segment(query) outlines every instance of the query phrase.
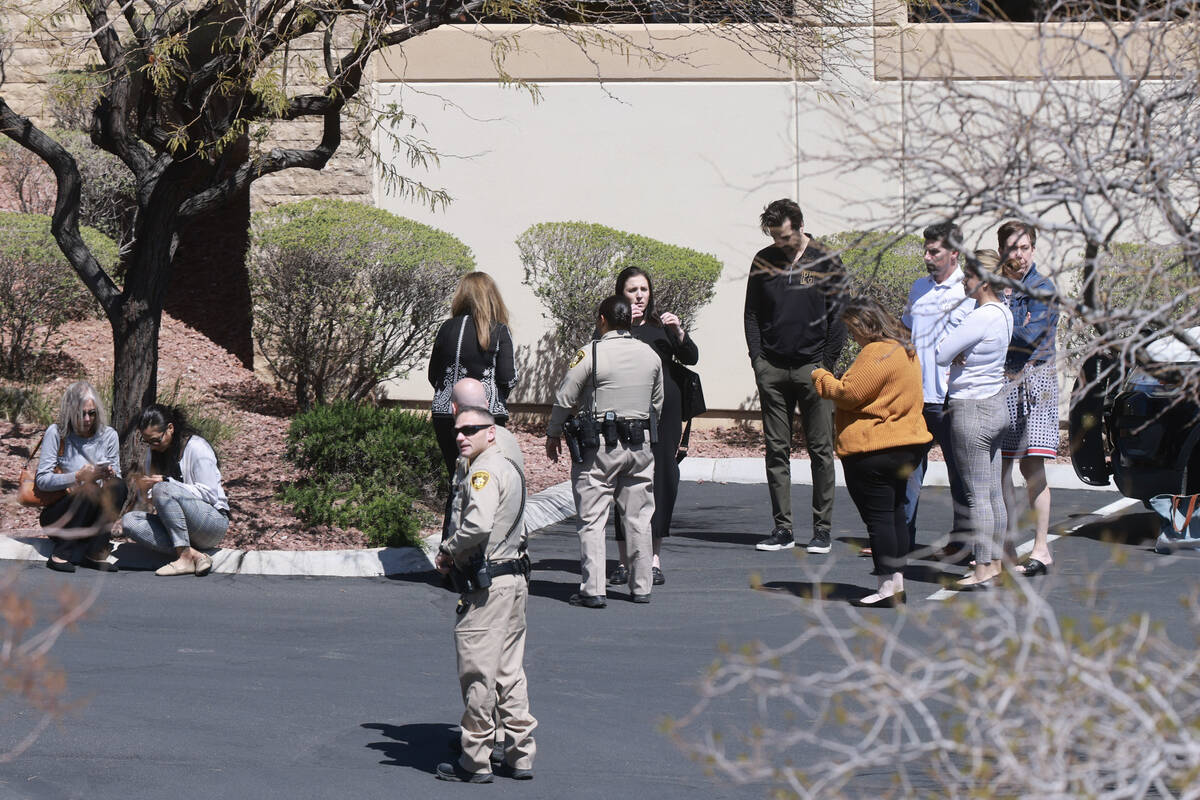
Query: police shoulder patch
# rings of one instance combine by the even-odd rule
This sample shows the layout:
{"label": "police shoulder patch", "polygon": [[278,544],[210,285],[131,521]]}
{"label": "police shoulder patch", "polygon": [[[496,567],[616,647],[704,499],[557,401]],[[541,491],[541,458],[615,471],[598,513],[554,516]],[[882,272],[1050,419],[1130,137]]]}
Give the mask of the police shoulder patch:
{"label": "police shoulder patch", "polygon": [[472,474],[470,479],[472,488],[477,491],[483,489],[487,484],[490,478],[490,474],[486,471],[481,470],[473,473]]}
{"label": "police shoulder patch", "polygon": [[582,361],[586,354],[584,349],[579,349],[573,357],[569,364],[569,368],[573,368],[579,364]]}

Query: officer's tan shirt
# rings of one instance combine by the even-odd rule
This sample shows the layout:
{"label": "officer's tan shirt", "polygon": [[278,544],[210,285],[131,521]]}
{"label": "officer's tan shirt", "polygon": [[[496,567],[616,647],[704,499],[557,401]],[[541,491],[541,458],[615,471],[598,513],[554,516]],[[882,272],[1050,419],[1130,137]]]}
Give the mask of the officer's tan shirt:
{"label": "officer's tan shirt", "polygon": [[461,481],[455,488],[455,506],[452,512],[452,535],[440,546],[462,567],[481,546],[488,560],[511,560],[519,556],[518,544],[524,536],[520,520],[524,490],[522,476],[517,467],[505,457],[498,445],[494,444],[469,464],[465,458],[459,458],[455,478]]}
{"label": "officer's tan shirt", "polygon": [[575,410],[590,408],[594,370],[596,374],[595,411],[599,417],[610,410],[620,417],[646,420],[653,406],[656,418],[661,418],[664,394],[661,358],[651,347],[635,338],[627,331],[611,331],[602,337],[596,345],[596,364],[592,364],[592,348],[590,344],[579,350],[573,358],[568,372],[557,391],[547,431],[548,436],[555,438],[561,435],[563,423]]}

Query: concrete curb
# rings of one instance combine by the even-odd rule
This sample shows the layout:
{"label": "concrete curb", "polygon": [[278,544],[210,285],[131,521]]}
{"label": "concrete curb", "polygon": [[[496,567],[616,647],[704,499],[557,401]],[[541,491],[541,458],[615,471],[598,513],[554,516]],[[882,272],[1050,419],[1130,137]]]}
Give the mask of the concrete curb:
{"label": "concrete curb", "polygon": [[[310,551],[290,551],[272,550],[254,551],[219,549],[211,553],[214,562],[212,572],[218,574],[342,577],[376,577],[424,572],[433,568],[432,553],[415,547],[356,550]],[[570,482],[564,481],[529,498],[526,504],[525,526],[529,532],[557,523],[576,514]],[[0,535],[0,560],[45,561],[54,546],[46,537],[12,537]],[[115,546],[111,560],[123,570],[155,570],[168,560],[165,555],[135,543],[124,542]]]}
{"label": "concrete curb", "polygon": [[[252,551],[220,549],[212,553],[214,573],[223,574],[340,577],[375,577],[423,572],[432,569],[432,553],[413,547],[325,551]],[[741,458],[721,459],[688,457],[681,465],[681,479],[694,482],[765,483],[765,466],[762,458]],[[530,532],[561,522],[575,515],[575,506],[570,481],[563,481],[530,497],[526,503],[525,528]],[[0,535],[0,560],[40,561],[48,558],[53,544],[43,537],[10,537]],[[133,543],[121,543],[114,548],[113,560],[123,570],[153,570],[165,563],[165,556]],[[1052,489],[1109,490],[1113,488],[1091,486],[1079,481],[1070,465],[1050,464],[1047,468],[1048,481]],[[945,463],[931,462],[923,483],[934,486],[948,486]],[[795,458],[792,463],[792,484],[811,484],[810,461]],[[838,485],[845,485],[840,462],[835,465]]]}

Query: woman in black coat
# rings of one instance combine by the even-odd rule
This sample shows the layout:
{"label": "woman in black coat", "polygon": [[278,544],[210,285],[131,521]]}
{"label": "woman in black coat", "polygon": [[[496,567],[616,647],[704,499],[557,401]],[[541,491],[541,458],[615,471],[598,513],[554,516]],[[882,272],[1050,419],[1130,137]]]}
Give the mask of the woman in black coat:
{"label": "woman in black coat", "polygon": [[428,368],[428,379],[435,392],[432,407],[432,421],[448,474],[452,478],[458,454],[455,438],[451,395],[454,384],[464,378],[475,378],[483,383],[488,402],[488,409],[502,426],[508,420],[507,397],[517,378],[512,340],[508,328],[508,312],[496,285],[487,273],[474,271],[461,278],[451,304],[452,318],[444,322],[437,333]]}
{"label": "woman in black coat", "polygon": [[[617,276],[616,293],[629,299],[632,312],[632,335],[650,346],[660,355],[663,366],[664,398],[663,411],[658,423],[658,441],[652,447],[655,462],[654,483],[655,508],[652,521],[653,583],[658,586],[666,582],[660,560],[661,540],[669,535],[673,510],[678,492],[679,474],[677,454],[682,434],[681,388],[675,380],[670,367],[673,359],[687,366],[698,362],[698,349],[675,314],[656,311],[650,275],[638,267],[628,267]],[[615,526],[620,562],[608,581],[610,585],[622,585],[628,582],[627,555],[623,520],[616,514]]]}

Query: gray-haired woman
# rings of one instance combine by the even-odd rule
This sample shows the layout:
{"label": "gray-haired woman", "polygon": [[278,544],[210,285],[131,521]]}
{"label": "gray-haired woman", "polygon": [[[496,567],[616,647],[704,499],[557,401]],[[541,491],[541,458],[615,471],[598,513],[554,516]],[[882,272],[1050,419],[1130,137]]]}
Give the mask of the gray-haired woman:
{"label": "gray-haired woman", "polygon": [[128,490],[121,478],[118,434],[108,424],[104,407],[93,386],[84,380],[70,384],[63,396],[57,421],[49,426],[42,441],[35,485],[42,492],[66,491],[66,495],[44,507],[38,520],[55,545],[46,566],[60,572],[74,572],[76,568],[70,557],[79,539],[86,540],[80,565],[102,571],[116,571],[116,566],[107,561],[111,553],[109,530],[124,506]]}

